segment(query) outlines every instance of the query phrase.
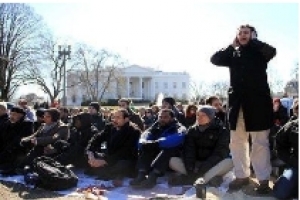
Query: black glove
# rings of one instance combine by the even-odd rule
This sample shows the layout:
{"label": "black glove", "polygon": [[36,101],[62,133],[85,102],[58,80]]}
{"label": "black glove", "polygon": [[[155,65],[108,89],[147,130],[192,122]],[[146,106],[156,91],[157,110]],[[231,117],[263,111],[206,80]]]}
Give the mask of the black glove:
{"label": "black glove", "polygon": [[30,149],[34,147],[34,146],[31,141],[32,140],[21,140],[20,145],[22,147],[27,148],[25,149]]}
{"label": "black glove", "polygon": [[66,151],[70,148],[70,144],[66,141],[62,140],[60,140],[56,141],[53,145],[53,146],[57,151],[61,153],[61,152],[65,152]]}
{"label": "black glove", "polygon": [[156,140],[148,140],[150,141],[143,142],[142,145],[142,151],[151,151],[155,149],[158,149],[159,147],[159,142]]}

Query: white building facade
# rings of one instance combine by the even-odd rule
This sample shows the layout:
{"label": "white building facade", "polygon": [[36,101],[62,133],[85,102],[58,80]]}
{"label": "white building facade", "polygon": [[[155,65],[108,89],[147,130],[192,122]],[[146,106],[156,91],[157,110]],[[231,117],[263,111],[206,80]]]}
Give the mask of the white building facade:
{"label": "white building facade", "polygon": [[[109,88],[107,90],[103,95],[102,100],[111,99],[117,99],[121,97],[129,98],[131,99],[148,100],[152,101],[156,100],[157,96],[161,93],[165,96],[170,96],[178,100],[189,100],[190,96],[190,77],[188,73],[184,72],[165,72],[156,70],[152,68],[137,66],[139,65],[134,65],[121,69],[121,76],[123,81],[118,83],[116,81],[112,81]],[[81,102],[90,98],[86,95],[86,91],[78,85],[67,90],[67,106],[77,106],[81,104]]]}

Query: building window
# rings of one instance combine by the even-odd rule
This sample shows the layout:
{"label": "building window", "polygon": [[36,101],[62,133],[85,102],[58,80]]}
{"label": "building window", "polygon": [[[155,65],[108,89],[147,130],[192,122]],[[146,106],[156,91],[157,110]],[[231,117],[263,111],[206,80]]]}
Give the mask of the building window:
{"label": "building window", "polygon": [[144,85],[145,85],[143,81],[142,83],[142,87],[144,90]]}
{"label": "building window", "polygon": [[176,89],[177,87],[177,83],[175,82],[173,82],[173,89]]}
{"label": "building window", "polygon": [[185,89],[186,87],[186,82],[182,82],[182,88]]}
{"label": "building window", "polygon": [[76,103],[76,95],[74,95],[76,94],[72,95],[72,102],[75,103]]}
{"label": "building window", "polygon": [[168,89],[168,83],[166,82],[164,82],[164,89]]}
{"label": "building window", "polygon": [[182,94],[182,98],[183,100],[187,100],[187,96],[184,92],[184,94]]}
{"label": "building window", "polygon": [[159,87],[159,86],[158,82],[155,82],[155,89],[158,89]]}

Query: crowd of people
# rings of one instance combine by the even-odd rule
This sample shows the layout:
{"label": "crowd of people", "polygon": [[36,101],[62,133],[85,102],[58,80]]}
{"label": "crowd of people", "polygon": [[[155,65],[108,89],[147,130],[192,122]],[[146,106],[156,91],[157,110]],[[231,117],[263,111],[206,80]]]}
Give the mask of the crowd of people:
{"label": "crowd of people", "polygon": [[282,169],[279,174],[272,174],[278,177],[273,188],[273,195],[280,199],[298,196],[298,100],[294,99],[293,108],[287,108],[282,105],[280,99],[272,99],[266,76],[267,63],[276,55],[276,48],[257,40],[257,33],[254,27],[248,25],[244,25],[238,28],[237,36],[232,44],[225,49],[218,51],[212,56],[211,61],[214,65],[230,67],[231,86],[228,92],[229,98],[228,105],[224,104],[218,96],[211,96],[200,103],[185,105],[176,102],[173,97],[165,97],[162,101],[160,106],[153,104],[133,110],[130,99],[121,98],[118,102],[118,108],[113,110],[101,108],[99,102],[91,102],[87,109],[71,108],[62,108],[36,109],[36,119],[33,121],[33,113],[26,105],[26,101],[20,101],[18,106],[11,108],[9,112],[4,104],[0,104],[0,174],[5,175],[22,173],[24,168],[32,167],[32,162],[36,157],[45,156],[51,157],[65,165],[71,164],[76,167],[84,169],[85,173],[99,179],[108,180],[120,179],[131,177],[130,186],[136,188],[152,188],[156,185],[158,177],[168,175],[168,184],[173,185],[193,184],[198,178],[203,178],[207,184],[217,187],[222,181],[222,176],[233,169],[236,179],[229,184],[229,189],[238,190],[249,184],[251,172],[255,175],[260,184],[255,189],[258,194],[265,194],[270,192],[269,182],[272,171],[272,166]]}

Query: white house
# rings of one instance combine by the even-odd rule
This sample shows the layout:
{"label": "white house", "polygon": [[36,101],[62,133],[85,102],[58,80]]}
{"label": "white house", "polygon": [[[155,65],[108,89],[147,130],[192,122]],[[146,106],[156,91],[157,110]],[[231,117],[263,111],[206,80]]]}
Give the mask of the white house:
{"label": "white house", "polygon": [[[189,93],[190,77],[187,72],[168,72],[158,71],[152,68],[137,66],[139,65],[132,65],[121,69],[122,82],[117,83],[116,81],[112,81],[109,88],[107,90],[103,95],[102,99],[117,99],[123,97],[134,99],[139,99],[155,101],[159,93],[161,93],[165,96],[171,96],[177,99],[183,100],[187,100],[190,98]],[[67,105],[72,106],[80,105],[81,102],[85,99],[89,99],[85,90],[79,85],[74,87],[67,90]]]}

